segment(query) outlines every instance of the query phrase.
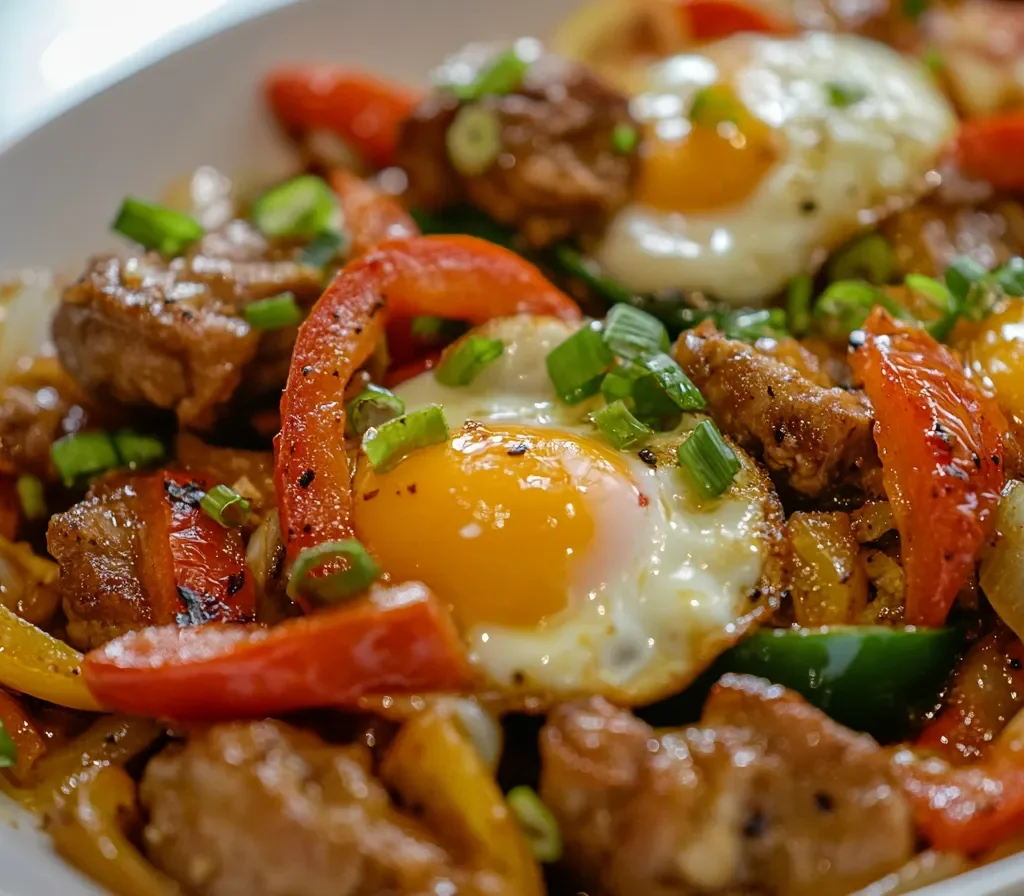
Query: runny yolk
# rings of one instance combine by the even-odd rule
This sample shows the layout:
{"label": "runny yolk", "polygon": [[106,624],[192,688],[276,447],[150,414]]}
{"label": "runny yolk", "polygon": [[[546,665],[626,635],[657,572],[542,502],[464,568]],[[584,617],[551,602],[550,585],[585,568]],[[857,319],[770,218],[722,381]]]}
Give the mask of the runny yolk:
{"label": "runny yolk", "polygon": [[689,120],[679,119],[658,122],[651,127],[645,141],[637,199],[645,205],[664,211],[698,213],[739,204],[752,195],[778,157],[778,136],[769,125],[752,115],[726,85],[713,85],[700,92],[691,111]]}
{"label": "runny yolk", "polygon": [[571,594],[598,589],[607,570],[623,569],[630,551],[630,533],[640,531],[647,499],[641,494],[620,454],[592,438],[530,427],[468,423],[446,442],[416,452],[389,471],[379,475],[363,460],[355,479],[355,523],[357,535],[394,581],[420,580],[450,605],[457,623],[465,630],[481,624],[534,627],[566,607]]}

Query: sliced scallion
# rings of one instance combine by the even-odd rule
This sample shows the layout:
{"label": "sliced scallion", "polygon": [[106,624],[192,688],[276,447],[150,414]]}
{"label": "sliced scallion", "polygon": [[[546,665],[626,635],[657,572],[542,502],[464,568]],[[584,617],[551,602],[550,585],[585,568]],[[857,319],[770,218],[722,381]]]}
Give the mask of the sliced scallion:
{"label": "sliced scallion", "polygon": [[723,84],[713,84],[696,91],[688,113],[689,120],[698,126],[714,127],[727,122],[738,125],[746,111],[744,106],[730,86]]}
{"label": "sliced scallion", "polygon": [[506,798],[509,807],[526,837],[535,858],[542,863],[555,863],[562,855],[562,838],[557,821],[535,791],[528,786],[520,785],[509,791]]}
{"label": "sliced scallion", "polygon": [[133,470],[152,465],[162,460],[166,453],[165,447],[162,441],[153,436],[138,433],[130,429],[123,429],[113,433],[112,438],[123,465]]}
{"label": "sliced scallion", "polygon": [[1015,255],[991,274],[995,283],[1009,296],[1019,297],[1024,296],[1024,258]]}
{"label": "sliced scallion", "polygon": [[639,443],[652,434],[652,429],[634,417],[627,407],[623,400],[618,400],[591,414],[591,420],[615,448],[622,450]]}
{"label": "sliced scallion", "polygon": [[855,104],[867,97],[867,91],[862,85],[851,82],[841,81],[832,81],[825,84],[829,104],[836,108],[845,108]]}
{"label": "sliced scallion", "polygon": [[972,288],[986,279],[988,275],[986,268],[969,257],[965,256],[959,256],[951,261],[944,274],[945,284],[958,304],[963,305],[968,301]]}
{"label": "sliced scallion", "polygon": [[448,89],[455,93],[461,100],[470,101],[489,95],[505,95],[518,89],[531,64],[519,55],[514,47],[500,54],[479,72],[474,80],[468,84],[448,85]]}
{"label": "sliced scallion", "polygon": [[876,232],[866,234],[850,241],[835,252],[826,265],[826,276],[829,282],[848,280],[860,280],[878,286],[891,282],[896,269],[896,261],[892,247],[882,235]]}
{"label": "sliced scallion", "polygon": [[17,746],[9,732],[7,731],[2,722],[0,722],[0,768],[9,768],[15,766],[17,762]]}
{"label": "sliced scallion", "polygon": [[445,139],[448,156],[457,172],[467,177],[479,176],[494,163],[501,151],[502,143],[501,124],[495,112],[481,105],[471,104],[460,109],[446,131]]}
{"label": "sliced scallion", "polygon": [[646,369],[636,364],[629,363],[617,366],[606,374],[601,383],[600,391],[606,402],[610,404],[620,399],[632,399],[633,389],[637,380],[647,375]]}
{"label": "sliced scallion", "polygon": [[898,319],[912,321],[912,317],[907,310],[888,296],[885,291],[862,281],[851,280],[836,282],[829,285],[816,303],[814,313],[816,326],[827,339],[844,339],[861,326],[875,305],[881,305]]}
{"label": "sliced scallion", "polygon": [[336,230],[326,230],[317,234],[304,249],[299,258],[300,263],[306,266],[320,268],[325,267],[334,260],[346,242],[345,235]]}
{"label": "sliced scallion", "polygon": [[788,330],[794,335],[799,337],[806,334],[810,326],[813,284],[811,277],[806,274],[801,274],[791,280],[787,288],[786,322]]}
{"label": "sliced scallion", "polygon": [[[366,590],[382,574],[379,565],[356,539],[325,543],[303,550],[295,561],[287,587],[289,596],[306,595],[322,603],[336,603],[359,594]],[[312,575],[319,569],[336,560],[345,560],[346,568],[321,576]]]}
{"label": "sliced scallion", "polygon": [[621,155],[627,155],[635,150],[639,144],[640,138],[638,129],[633,124],[620,123],[615,126],[612,133],[612,148],[615,153]]}
{"label": "sliced scallion", "polygon": [[251,510],[250,502],[228,486],[223,484],[218,484],[209,490],[200,501],[200,507],[215,521],[226,528],[236,528],[242,526],[249,517]]}
{"label": "sliced scallion", "polygon": [[363,436],[362,447],[375,471],[386,472],[415,451],[448,440],[449,430],[442,408],[438,405],[430,405],[389,421],[378,427],[367,430]]}
{"label": "sliced scallion", "polygon": [[606,344],[597,325],[591,324],[583,327],[552,350],[546,357],[546,364],[549,376],[559,397],[568,404],[575,404],[597,393],[604,375],[615,362],[614,353]]}
{"label": "sliced scallion", "polygon": [[112,229],[146,248],[170,257],[179,255],[191,244],[202,237],[205,232],[204,228],[190,216],[163,206],[132,197],[126,197],[112,225]]}
{"label": "sliced scallion", "polygon": [[570,276],[578,279],[599,296],[613,303],[630,303],[634,295],[624,286],[603,274],[598,264],[592,259],[586,258],[574,248],[566,244],[559,244],[554,251],[554,259],[557,265]]}
{"label": "sliced scallion", "polygon": [[63,482],[69,487],[106,471],[120,466],[121,461],[113,440],[107,432],[84,432],[66,436],[53,443],[51,447],[51,456],[55,467]]}
{"label": "sliced scallion", "polygon": [[923,297],[936,309],[943,312],[948,312],[954,308],[954,301],[949,291],[944,285],[933,278],[923,275],[910,273],[905,275],[904,285],[914,293]]}
{"label": "sliced scallion", "polygon": [[620,357],[630,359],[643,355],[660,352],[667,352],[670,346],[669,335],[663,323],[651,315],[628,304],[618,304],[611,308],[606,317],[602,334],[605,342],[612,351]]}
{"label": "sliced scallion", "polygon": [[751,342],[764,337],[776,339],[787,336],[787,312],[781,308],[772,308],[749,311],[732,311],[715,315],[718,326],[728,338]]}
{"label": "sliced scallion", "polygon": [[499,358],[504,350],[504,343],[498,339],[475,336],[469,336],[456,343],[445,353],[434,371],[435,379],[444,386],[468,386],[486,366]]}
{"label": "sliced scallion", "polygon": [[334,193],[323,179],[314,175],[302,175],[266,191],[252,205],[251,216],[254,224],[264,234],[271,237],[303,239],[313,239],[322,233],[337,230],[338,204]]}
{"label": "sliced scallion", "polygon": [[369,384],[364,391],[351,400],[347,408],[347,425],[355,435],[362,435],[371,428],[378,427],[405,413],[405,402],[392,392],[380,386]]}
{"label": "sliced scallion", "polygon": [[704,497],[715,497],[726,491],[739,471],[741,465],[736,455],[724,440],[714,422],[708,418],[700,422],[678,449],[679,464],[693,484]]}
{"label": "sliced scallion", "polygon": [[278,329],[299,323],[302,318],[302,313],[295,301],[294,294],[290,292],[284,292],[280,294],[253,302],[243,308],[243,316],[254,329],[261,330],[271,330]]}
{"label": "sliced scallion", "polygon": [[643,419],[651,419],[681,412],[698,410],[707,406],[703,396],[674,359],[666,354],[659,353],[642,358],[637,363],[646,373],[635,382],[633,389],[633,401],[636,415]]}
{"label": "sliced scallion", "polygon": [[43,483],[38,477],[31,475],[20,475],[16,481],[16,489],[22,514],[27,520],[36,520],[46,518],[47,510]]}

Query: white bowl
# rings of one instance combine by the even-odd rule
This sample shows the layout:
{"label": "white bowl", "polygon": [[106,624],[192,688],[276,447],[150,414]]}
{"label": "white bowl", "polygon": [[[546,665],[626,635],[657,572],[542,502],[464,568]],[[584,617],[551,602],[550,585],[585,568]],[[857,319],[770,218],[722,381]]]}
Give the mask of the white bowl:
{"label": "white bowl", "polygon": [[[272,11],[209,37],[163,59],[79,104],[0,154],[0,272],[36,266],[72,271],[90,254],[113,245],[108,224],[125,194],[156,197],[175,179],[206,163],[229,172],[285,173],[296,160],[272,127],[259,95],[260,78],[275,62],[340,61],[408,81],[419,81],[444,54],[469,41],[546,34],[579,0],[311,0]],[[102,891],[56,858],[34,820],[0,796],[0,893],[9,896],[102,896]],[[1024,893],[1024,855],[1019,855],[920,892],[921,896],[1005,896]],[[286,0],[260,0],[264,6]]]}

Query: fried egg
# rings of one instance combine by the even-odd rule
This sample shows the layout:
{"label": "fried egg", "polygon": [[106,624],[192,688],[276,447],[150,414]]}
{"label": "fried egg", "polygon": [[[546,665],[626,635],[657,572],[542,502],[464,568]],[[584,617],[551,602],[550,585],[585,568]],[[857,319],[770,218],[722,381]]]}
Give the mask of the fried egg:
{"label": "fried egg", "polygon": [[485,687],[504,694],[559,696],[601,694],[625,702],[642,703],[680,690],[764,611],[759,587],[779,530],[778,499],[749,458],[729,491],[719,499],[701,502],[675,464],[675,448],[701,417],[690,415],[676,431],[656,437],[642,456],[614,449],[587,420],[592,405],[567,406],[557,400],[545,368],[545,355],[573,331],[572,326],[554,319],[523,316],[493,321],[472,332],[502,340],[505,352],[466,387],[444,387],[428,372],[405,383],[397,390],[409,410],[440,403],[452,430],[448,441],[417,451],[386,473],[376,473],[362,456],[354,476],[356,532],[393,581],[421,580],[449,605]]}
{"label": "fried egg", "polygon": [[830,251],[889,212],[918,198],[934,182],[929,170],[955,127],[954,111],[919,64],[876,42],[850,35],[808,34],[790,39],[741,34],[703,47],[701,53],[675,56],[657,63],[648,71],[646,90],[633,98],[632,109],[645,130],[641,174],[634,201],[614,217],[594,255],[610,275],[637,292],[669,290],[699,291],[735,305],[759,304],[779,293],[793,276],[815,269]]}

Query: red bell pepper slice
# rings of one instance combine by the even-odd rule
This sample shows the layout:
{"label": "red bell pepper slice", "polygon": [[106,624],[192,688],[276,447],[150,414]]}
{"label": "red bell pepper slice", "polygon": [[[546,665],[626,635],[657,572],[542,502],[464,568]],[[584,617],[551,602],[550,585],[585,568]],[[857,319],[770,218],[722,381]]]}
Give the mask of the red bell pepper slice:
{"label": "red bell pepper slice", "polygon": [[137,479],[133,484],[148,513],[143,534],[143,574],[153,610],[153,618],[159,622],[176,620],[181,625],[252,620],[255,612],[255,590],[246,569],[244,544],[239,532],[220,525],[200,509],[199,502],[209,485],[203,477],[190,473],[163,470]]}
{"label": "red bell pepper slice", "polygon": [[967,377],[951,352],[920,328],[895,321],[883,308],[876,307],[864,325],[864,343],[852,353],[851,363],[873,405],[876,418],[874,435],[882,463],[884,488],[890,499],[901,540],[901,556],[906,582],[906,622],[913,625],[942,626],[957,593],[971,572],[978,552],[991,531],[993,516],[1004,481],[1002,436],[1007,426],[1000,412]]}
{"label": "red bell pepper slice", "polygon": [[990,117],[962,122],[954,143],[954,157],[960,171],[968,177],[987,182],[998,190],[1024,193],[1024,112],[1016,111]]}
{"label": "red bell pepper slice", "polygon": [[386,241],[419,235],[419,230],[414,220],[396,200],[365,180],[348,171],[339,169],[330,173],[329,184],[339,198],[344,216],[345,226],[351,238],[351,253],[353,257],[363,255],[372,248]]}
{"label": "red bell pepper slice", "polygon": [[270,629],[249,625],[206,626],[198,628],[157,627],[129,633],[88,654],[81,665],[85,683],[97,700],[108,709],[139,715],[176,719],[227,719],[255,717],[317,707],[357,707],[360,698],[371,694],[420,693],[431,691],[464,691],[471,688],[471,674],[460,639],[447,612],[423,584],[410,583],[374,590],[367,601],[357,605],[288,620]]}
{"label": "red bell pepper slice", "polygon": [[557,316],[574,322],[582,317],[577,305],[520,256],[491,243],[468,236],[427,236],[392,242],[349,264],[333,281],[300,329],[281,406],[282,430],[275,442],[275,481],[289,563],[304,549],[322,543],[353,538],[352,503],[348,460],[344,442],[345,405],[341,397],[350,378],[370,357],[382,337],[388,317],[438,316],[479,324],[491,318],[526,313]]}
{"label": "red bell pepper slice", "polygon": [[794,23],[784,21],[773,14],[771,10],[744,0],[677,0],[677,8],[687,34],[695,40],[700,42],[716,40],[738,33],[748,32],[772,34],[792,34],[797,30]]}
{"label": "red bell pepper slice", "polygon": [[34,764],[46,750],[45,741],[28,714],[17,699],[0,688],[0,723],[15,745],[16,753],[15,763],[11,770],[16,780],[24,781]]}
{"label": "red bell pepper slice", "polygon": [[270,108],[287,130],[300,133],[312,130],[322,130],[334,133],[379,169],[392,164],[400,125],[409,116],[419,99],[418,93],[404,86],[387,82],[365,73],[328,65],[310,66],[301,65],[276,69],[266,79],[264,89]]}

